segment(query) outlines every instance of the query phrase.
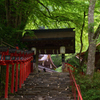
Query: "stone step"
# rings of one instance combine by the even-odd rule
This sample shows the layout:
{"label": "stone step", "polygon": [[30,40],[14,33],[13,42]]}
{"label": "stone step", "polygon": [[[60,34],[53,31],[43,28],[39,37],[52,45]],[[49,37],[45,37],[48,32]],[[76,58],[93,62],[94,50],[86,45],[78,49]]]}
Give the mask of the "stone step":
{"label": "stone step", "polygon": [[75,100],[67,97],[56,97],[54,98],[49,96],[47,97],[42,98],[44,97],[37,97],[37,96],[33,98],[30,98],[26,97],[28,98],[23,97],[15,98],[3,99],[0,100]]}
{"label": "stone step", "polygon": [[60,77],[67,75],[65,76],[69,76],[69,73],[65,73],[59,72],[60,73],[56,72],[41,72],[39,73],[30,73],[30,77],[31,76],[35,75],[35,78],[37,76],[38,77],[40,75],[45,75],[52,76],[50,75],[55,76],[62,76]]}
{"label": "stone step", "polygon": [[[60,98],[66,98],[66,100],[69,99],[70,100],[74,99],[72,97],[72,95],[68,94],[70,95],[66,95],[60,94],[61,95],[53,94],[55,95],[49,94],[43,94],[45,95],[41,94],[43,95],[39,94],[35,94],[37,95],[22,95],[10,96],[10,98],[24,98],[37,100],[35,99],[39,97],[46,98],[42,100],[48,100],[48,98],[51,99],[49,98],[55,99]],[[61,99],[61,100],[62,100],[63,99]]]}
{"label": "stone step", "polygon": [[72,95],[72,94],[69,87],[70,87],[70,80],[69,73],[64,73],[52,72],[54,73],[48,72],[42,72],[38,73],[31,73],[24,83],[23,85],[22,83],[22,88],[18,90],[18,92],[13,95],[15,96],[9,95],[9,100],[73,100]]}

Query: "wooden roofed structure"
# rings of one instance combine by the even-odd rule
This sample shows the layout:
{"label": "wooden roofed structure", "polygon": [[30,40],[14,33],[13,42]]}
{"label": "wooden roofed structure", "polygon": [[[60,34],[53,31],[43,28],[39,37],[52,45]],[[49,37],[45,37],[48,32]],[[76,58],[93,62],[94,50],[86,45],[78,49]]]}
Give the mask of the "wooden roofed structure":
{"label": "wooden roofed structure", "polygon": [[[60,48],[61,46],[65,46],[66,50],[65,49],[65,53],[75,53],[75,31],[72,30],[75,28],[65,28],[63,29],[46,29],[30,30],[26,30],[26,32],[22,39],[23,42],[27,42],[27,46],[30,50],[32,47],[35,47],[37,51],[37,53],[42,54],[59,54],[60,52]],[[35,36],[30,36],[30,33],[34,35]]]}

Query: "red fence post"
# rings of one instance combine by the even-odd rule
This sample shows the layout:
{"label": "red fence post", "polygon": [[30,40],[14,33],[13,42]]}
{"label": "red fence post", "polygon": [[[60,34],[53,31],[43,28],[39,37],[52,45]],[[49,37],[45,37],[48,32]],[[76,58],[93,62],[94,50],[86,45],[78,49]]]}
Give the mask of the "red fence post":
{"label": "red fence post", "polygon": [[29,73],[28,76],[30,73],[30,60],[29,63]]}
{"label": "red fence post", "polygon": [[26,71],[25,76],[27,79],[27,63],[25,62]]}
{"label": "red fence post", "polygon": [[24,64],[25,71],[24,76],[24,82],[26,79],[26,64]]}
{"label": "red fence post", "polygon": [[[69,79],[72,79],[72,90],[74,98],[74,100],[77,100],[75,99],[79,100],[83,100],[79,86],[77,84],[72,72],[68,66],[69,73],[71,78]],[[76,96],[76,89],[78,94],[77,95],[77,99]]]}
{"label": "red fence post", "polygon": [[74,85],[74,100],[76,100],[76,87]]}
{"label": "red fence post", "polygon": [[22,85],[24,82],[24,67],[22,62]]}
{"label": "red fence post", "polygon": [[16,63],[16,79],[15,88],[15,92],[17,92],[18,88],[18,63]]}
{"label": "red fence post", "polygon": [[22,65],[20,63],[20,75],[19,84],[19,88],[21,88],[22,78]]}
{"label": "red fence post", "polygon": [[21,61],[21,84],[23,84],[23,65]]}
{"label": "red fence post", "polygon": [[27,72],[26,61],[25,63],[25,79],[26,81],[26,76]]}
{"label": "red fence post", "polygon": [[25,76],[26,72],[25,65],[23,62],[24,68],[24,82],[26,80]]}
{"label": "red fence post", "polygon": [[23,68],[23,84],[24,82],[24,64],[22,62]]}
{"label": "red fence post", "polygon": [[11,93],[14,93],[14,63],[12,66],[12,73],[11,86]]}
{"label": "red fence post", "polygon": [[5,98],[8,98],[8,88],[9,76],[9,64],[7,64],[6,69],[6,77],[5,90]]}
{"label": "red fence post", "polygon": [[26,79],[28,75],[28,61],[26,64]]}
{"label": "red fence post", "polygon": [[28,73],[27,78],[29,74],[29,60],[28,62],[28,67],[27,65],[28,69]]}

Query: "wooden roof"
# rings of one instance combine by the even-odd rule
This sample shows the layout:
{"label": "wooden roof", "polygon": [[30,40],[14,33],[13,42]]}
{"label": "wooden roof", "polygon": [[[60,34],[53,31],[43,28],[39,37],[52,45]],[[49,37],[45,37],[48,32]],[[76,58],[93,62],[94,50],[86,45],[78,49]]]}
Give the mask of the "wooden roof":
{"label": "wooden roof", "polygon": [[[64,29],[47,29],[31,30],[27,30],[23,38],[22,39],[23,42],[27,42],[28,43],[27,47],[31,49],[32,47],[36,47],[38,53],[45,54],[45,53],[48,54],[53,54],[53,53],[55,54],[60,53],[60,46],[65,46],[66,48],[66,53],[74,53],[75,51],[75,31],[73,31],[73,28],[68,28]],[[30,33],[35,35],[33,36],[28,35],[31,34]]]}

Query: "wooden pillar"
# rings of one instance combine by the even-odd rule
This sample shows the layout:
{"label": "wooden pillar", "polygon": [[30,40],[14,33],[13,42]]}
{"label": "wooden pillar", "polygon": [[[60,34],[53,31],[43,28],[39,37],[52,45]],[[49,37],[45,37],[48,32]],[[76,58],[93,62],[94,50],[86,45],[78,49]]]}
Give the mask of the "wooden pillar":
{"label": "wooden pillar", "polygon": [[65,68],[65,54],[62,54],[62,71],[63,73],[63,69]]}

